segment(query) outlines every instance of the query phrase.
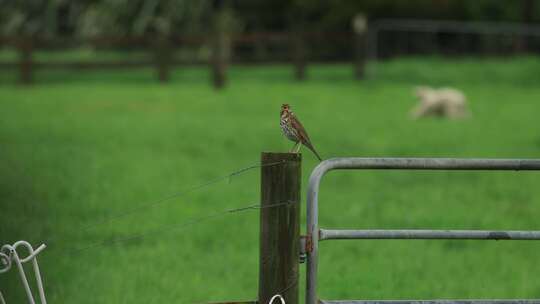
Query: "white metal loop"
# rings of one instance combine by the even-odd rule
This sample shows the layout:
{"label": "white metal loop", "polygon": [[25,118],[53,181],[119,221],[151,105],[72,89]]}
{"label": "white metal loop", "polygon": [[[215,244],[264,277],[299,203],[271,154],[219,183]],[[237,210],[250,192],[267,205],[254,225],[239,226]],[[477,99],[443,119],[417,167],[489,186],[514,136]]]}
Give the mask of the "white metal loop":
{"label": "white metal loop", "polygon": [[45,244],[40,245],[37,249],[33,250],[32,245],[25,241],[19,241],[13,244],[13,250],[17,251],[18,247],[25,247],[28,251],[28,256],[23,258],[19,256],[20,259],[22,263],[25,263],[29,261],[35,257],[43,250],[47,247],[46,246]]}
{"label": "white metal loop", "polygon": [[[29,242],[23,241],[18,241],[11,245],[7,244],[0,248],[0,273],[4,273],[10,270],[13,263],[15,263],[18,269],[28,300],[29,304],[35,304],[35,300],[29,285],[28,280],[23,267],[23,263],[31,262],[34,270],[34,275],[36,282],[40,299],[42,304],[46,304],[45,295],[39,267],[37,261],[37,255],[47,247],[44,244],[40,245],[35,251]],[[21,258],[16,250],[20,247],[25,247],[28,253],[26,257]],[[0,291],[0,304],[5,304],[5,300]]]}
{"label": "white metal loop", "polygon": [[285,300],[284,299],[280,294],[277,294],[273,296],[270,300],[268,304],[273,304],[274,299],[279,298],[281,302],[281,304],[285,304]]}
{"label": "white metal loop", "polygon": [[10,255],[0,251],[0,274],[3,273],[4,273],[10,270],[12,264]]}

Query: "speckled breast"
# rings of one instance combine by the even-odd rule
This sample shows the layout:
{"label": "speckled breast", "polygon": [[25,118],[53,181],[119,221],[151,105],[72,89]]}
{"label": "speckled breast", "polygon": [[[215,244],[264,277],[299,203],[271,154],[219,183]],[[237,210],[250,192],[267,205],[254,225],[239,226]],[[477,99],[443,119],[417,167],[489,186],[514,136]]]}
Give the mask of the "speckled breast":
{"label": "speckled breast", "polygon": [[281,117],[280,121],[280,125],[283,132],[286,137],[290,140],[296,142],[298,141],[298,137],[295,129],[291,125],[289,117],[288,117],[284,116],[286,117]]}

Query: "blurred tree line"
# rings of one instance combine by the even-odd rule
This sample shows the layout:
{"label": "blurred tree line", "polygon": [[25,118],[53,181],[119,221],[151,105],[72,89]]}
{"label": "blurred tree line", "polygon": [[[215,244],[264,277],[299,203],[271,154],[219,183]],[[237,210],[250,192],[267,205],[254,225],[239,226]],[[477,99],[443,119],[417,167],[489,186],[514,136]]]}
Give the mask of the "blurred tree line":
{"label": "blurred tree line", "polygon": [[160,36],[184,33],[197,30],[198,26],[207,21],[210,10],[209,1],[171,0],[79,0],[75,1],[65,0],[0,0],[0,23],[1,33],[6,36],[47,37],[57,36],[62,37],[127,36],[155,35]]}
{"label": "blurred tree line", "polygon": [[159,80],[167,82],[170,66],[176,62],[210,62],[215,87],[225,86],[227,65],[232,62],[294,62],[296,79],[304,79],[307,61],[340,61],[354,59],[356,75],[361,78],[368,48],[383,50],[375,54],[377,58],[414,54],[499,54],[540,50],[540,40],[531,41],[530,37],[474,35],[463,33],[432,33],[388,31],[379,33],[376,44],[367,43],[365,32],[352,34],[353,17],[361,15],[372,21],[385,18],[394,19],[421,19],[534,23],[540,21],[540,0],[411,0],[407,1],[393,0],[131,0],[0,0],[0,46],[7,45],[17,48],[20,59],[18,65],[23,83],[31,83],[34,63],[32,53],[39,48],[61,49],[82,43],[86,49],[103,49],[110,48],[130,50],[140,46],[151,51]]}
{"label": "blurred tree line", "polygon": [[[540,21],[540,0],[505,1],[501,0],[411,0],[407,1],[389,0],[371,0],[355,1],[333,0],[136,0],[5,0],[0,0],[0,34],[4,36],[43,37],[63,37],[122,36],[134,36],[151,35],[160,36],[179,35],[187,33],[209,33],[220,23],[215,21],[217,15],[232,22],[236,31],[252,32],[259,31],[284,31],[300,26],[307,31],[350,31],[351,18],[358,12],[362,12],[371,20],[383,18],[403,18],[448,19],[473,21],[506,21],[531,23]],[[215,12],[224,10],[228,13],[219,15]]]}

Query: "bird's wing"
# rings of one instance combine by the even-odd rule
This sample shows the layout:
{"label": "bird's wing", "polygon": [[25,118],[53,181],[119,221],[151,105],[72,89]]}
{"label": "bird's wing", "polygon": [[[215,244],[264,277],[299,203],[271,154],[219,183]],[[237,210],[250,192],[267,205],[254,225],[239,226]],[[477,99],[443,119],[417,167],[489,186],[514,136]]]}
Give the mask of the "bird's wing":
{"label": "bird's wing", "polygon": [[291,115],[291,121],[292,127],[296,129],[298,132],[298,136],[302,144],[304,145],[312,151],[317,157],[321,162],[323,160],[322,159],[316,151],[312,144],[311,143],[308,135],[304,128],[298,119],[293,115]]}
{"label": "bird's wing", "polygon": [[310,143],[310,140],[308,135],[306,131],[303,126],[297,118],[292,112],[291,114],[291,123],[292,127],[298,131],[298,136],[302,142],[303,143]]}

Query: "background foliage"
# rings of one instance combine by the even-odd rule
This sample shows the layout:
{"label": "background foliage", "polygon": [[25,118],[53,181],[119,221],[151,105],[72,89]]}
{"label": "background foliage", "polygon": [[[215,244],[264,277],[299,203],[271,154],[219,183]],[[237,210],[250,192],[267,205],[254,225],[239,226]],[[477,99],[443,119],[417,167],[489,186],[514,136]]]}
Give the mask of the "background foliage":
{"label": "background foliage", "polygon": [[225,6],[233,10],[238,22],[245,25],[245,31],[262,30],[271,31],[288,29],[299,18],[307,23],[310,30],[342,31],[350,29],[350,20],[357,12],[362,12],[372,20],[380,18],[416,18],[535,22],[540,21],[540,6],[538,0],[504,1],[479,0],[475,1],[457,0],[445,0],[441,1],[425,0],[402,1],[388,0],[344,1],[321,0],[313,1],[301,0],[255,1],[239,0],[224,1],[212,0],[191,1],[187,0],[152,0],[148,1],[106,0],[85,0],[77,1],[55,0],[50,1],[44,0],[29,1],[17,0],[1,0],[0,5],[0,27],[6,35],[20,34],[32,35],[41,34],[65,36],[107,34],[133,35],[154,34],[166,35],[190,32],[204,32],[208,28],[204,26],[213,10]]}

